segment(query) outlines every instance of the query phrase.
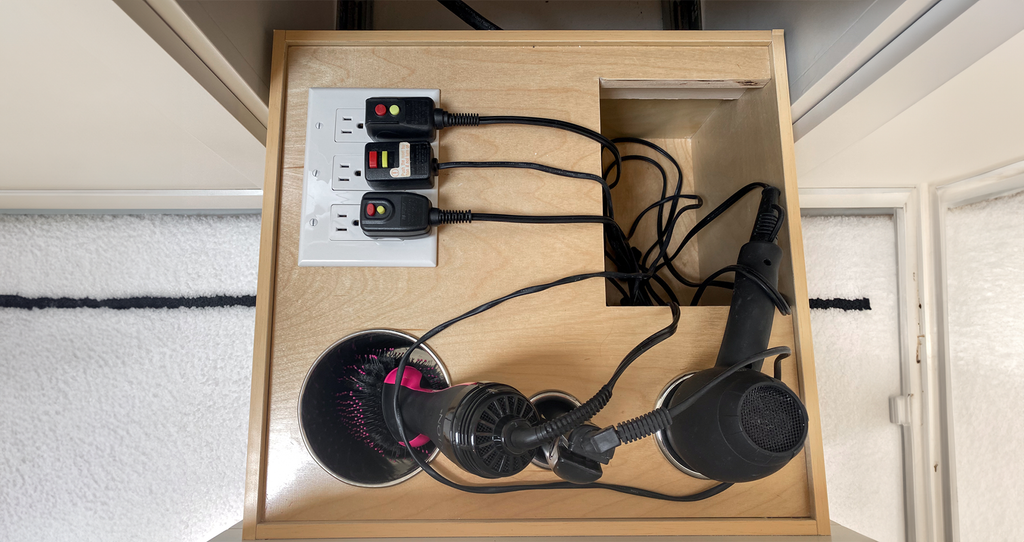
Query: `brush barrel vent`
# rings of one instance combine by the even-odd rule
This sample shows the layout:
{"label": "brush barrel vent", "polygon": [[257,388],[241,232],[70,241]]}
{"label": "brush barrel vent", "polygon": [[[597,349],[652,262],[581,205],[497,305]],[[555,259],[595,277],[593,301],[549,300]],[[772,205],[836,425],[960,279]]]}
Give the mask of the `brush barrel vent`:
{"label": "brush barrel vent", "polygon": [[[674,456],[688,468],[714,480],[737,483],[761,479],[778,471],[800,452],[806,439],[808,428],[808,415],[801,401],[785,384],[758,371],[741,370],[710,389],[689,408],[680,413],[663,433],[664,440]],[[680,383],[669,396],[669,408],[683,401],[726,368],[717,367],[697,373]]]}
{"label": "brush barrel vent", "polygon": [[473,402],[465,404],[465,413],[457,433],[459,437],[469,437],[460,439],[455,446],[456,453],[465,465],[473,465],[467,470],[485,478],[495,478],[511,476],[520,472],[530,464],[534,456],[534,450],[515,453],[506,442],[508,431],[513,425],[525,423],[531,426],[539,423],[539,415],[531,402],[515,389],[503,384],[494,384],[484,389],[473,397]]}
{"label": "brush barrel vent", "polygon": [[[451,460],[462,469],[472,474],[489,479],[512,476],[522,471],[532,460],[535,450],[518,450],[509,443],[509,434],[513,428],[537,425],[539,421],[537,410],[523,394],[510,386],[498,383],[473,383],[457,385],[437,392],[425,392],[403,388],[399,397],[401,415],[407,437],[424,434]],[[390,425],[395,418],[389,408],[396,385],[385,385],[385,415]],[[397,428],[392,427],[392,432],[398,440]]]}

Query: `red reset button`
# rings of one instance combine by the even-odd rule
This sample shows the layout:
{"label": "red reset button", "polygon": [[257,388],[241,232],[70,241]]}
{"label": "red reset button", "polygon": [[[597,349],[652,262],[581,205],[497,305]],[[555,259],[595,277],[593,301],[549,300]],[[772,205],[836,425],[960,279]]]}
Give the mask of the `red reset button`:
{"label": "red reset button", "polygon": [[374,112],[379,116],[384,116],[387,110],[384,104],[377,104],[375,107]]}
{"label": "red reset button", "polygon": [[370,203],[367,203],[365,211],[367,216],[373,216],[376,214],[376,210],[374,204]]}

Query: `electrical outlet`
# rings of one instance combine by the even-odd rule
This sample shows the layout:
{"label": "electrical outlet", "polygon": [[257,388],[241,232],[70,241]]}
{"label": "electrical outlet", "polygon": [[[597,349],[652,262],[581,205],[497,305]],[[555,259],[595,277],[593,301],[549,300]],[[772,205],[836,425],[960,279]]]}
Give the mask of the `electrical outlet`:
{"label": "electrical outlet", "polygon": [[351,143],[339,145],[341,153],[333,157],[331,182],[332,190],[338,191],[349,190],[367,191],[371,189],[366,180],[365,175],[364,143]]}
{"label": "electrical outlet", "polygon": [[[313,210],[306,214],[300,231],[299,266],[411,267],[436,267],[437,236],[436,230],[426,237],[415,239],[372,239],[365,236],[358,224],[361,199],[365,191],[353,191],[333,192],[324,183],[317,183],[321,190],[307,195],[307,201],[313,200]],[[436,196],[428,196],[436,206]]]}
{"label": "electrical outlet", "polygon": [[306,173],[318,182],[326,184],[336,191],[367,191],[371,189],[365,178],[365,167],[364,149],[367,143],[344,143],[336,144],[325,152],[307,153]]}
{"label": "electrical outlet", "polygon": [[365,117],[365,111],[364,107],[345,107],[336,109],[335,116],[335,141],[339,143],[368,141],[370,140],[364,127]]}
{"label": "electrical outlet", "polygon": [[[435,267],[437,260],[437,233],[435,228],[429,236],[417,239],[371,239],[365,236],[358,224],[359,206],[363,194],[371,190],[366,180],[365,145],[371,141],[364,127],[366,100],[373,97],[427,97],[440,104],[439,90],[414,89],[312,88],[309,93],[305,160],[303,176],[302,221],[300,232],[298,262],[299,266],[423,267]],[[432,188],[409,191],[426,195],[436,207],[438,205],[436,183]],[[431,145],[434,157],[438,155],[438,144],[435,140]]]}
{"label": "electrical outlet", "polygon": [[363,234],[362,230],[359,224],[360,208],[359,204],[337,204],[330,207],[330,228],[329,239],[332,241],[367,241],[371,239]]}

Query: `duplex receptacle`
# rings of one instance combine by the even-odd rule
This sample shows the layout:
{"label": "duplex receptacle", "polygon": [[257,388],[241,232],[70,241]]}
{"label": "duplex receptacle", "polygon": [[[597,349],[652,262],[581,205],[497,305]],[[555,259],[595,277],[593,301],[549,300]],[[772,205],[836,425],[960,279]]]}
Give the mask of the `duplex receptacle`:
{"label": "duplex receptacle", "polygon": [[338,108],[335,113],[335,141],[339,143],[371,141],[365,129],[365,112],[363,108],[359,107],[345,107],[343,108]]}
{"label": "duplex receptacle", "polygon": [[337,204],[330,207],[330,229],[329,238],[333,241],[371,241],[370,238],[363,234],[362,229],[359,224],[360,216],[360,208],[358,204]]}
{"label": "duplex receptacle", "polygon": [[338,154],[334,154],[332,162],[331,187],[333,191],[366,191],[371,189],[367,182],[366,177],[365,155],[363,151],[365,143],[349,143],[338,146]]}

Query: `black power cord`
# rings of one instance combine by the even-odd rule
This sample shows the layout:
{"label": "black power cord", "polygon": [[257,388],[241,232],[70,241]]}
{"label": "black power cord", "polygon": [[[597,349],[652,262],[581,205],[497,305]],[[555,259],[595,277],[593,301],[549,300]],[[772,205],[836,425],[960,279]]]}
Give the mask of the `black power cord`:
{"label": "black power cord", "polygon": [[[788,315],[788,306],[777,289],[755,271],[739,266],[729,266],[698,283],[682,276],[672,263],[689,240],[753,189],[768,187],[763,183],[752,183],[737,191],[689,230],[679,245],[670,253],[672,235],[684,213],[701,207],[704,201],[697,196],[682,195],[683,175],[681,166],[666,150],[652,143],[636,138],[609,139],[587,128],[562,121],[532,117],[505,116],[483,117],[472,114],[451,114],[437,109],[434,122],[438,128],[487,124],[519,124],[562,129],[594,140],[611,152],[614,161],[602,177],[525,162],[457,162],[438,164],[438,169],[461,167],[504,167],[533,169],[566,177],[592,180],[602,184],[603,215],[534,216],[446,211],[428,207],[426,215],[431,225],[481,221],[539,224],[574,223],[599,223],[605,226],[609,255],[620,271],[576,275],[541,285],[525,288],[477,307],[430,330],[410,346],[399,361],[396,380],[401,381],[409,354],[431,337],[460,321],[490,309],[510,299],[543,291],[549,288],[592,278],[606,278],[633,304],[665,303],[655,292],[650,283],[656,282],[669,297],[673,316],[672,324],[647,338],[624,358],[607,384],[581,408],[536,427],[532,435],[519,444],[532,446],[573,429],[594,415],[610,400],[612,389],[620,376],[639,356],[674,333],[679,316],[677,297],[657,272],[666,269],[681,283],[698,289],[691,303],[696,305],[707,286],[732,287],[731,283],[713,280],[727,271],[742,274],[766,291],[779,310]],[[620,182],[623,162],[633,160],[644,162],[656,168],[662,176],[661,198],[638,213],[627,236],[614,220],[610,190]],[[416,452],[411,453],[417,465],[438,481],[452,488],[473,493],[490,494],[539,489],[606,489],[651,498],[681,502],[705,499],[727,489],[732,484],[722,483],[694,495],[674,496],[631,487],[597,483],[579,485],[565,482],[498,486],[475,486],[459,484],[440,475]],[[680,405],[669,411],[656,411],[619,425],[626,443],[649,435],[652,428],[661,428],[686,407]],[[640,155],[622,156],[616,145],[620,143],[646,146],[669,160],[677,171],[677,182],[672,195],[668,194],[668,174],[656,160]],[[641,221],[651,210],[657,210],[656,241],[642,254],[628,243]],[[776,373],[780,368],[779,360],[788,354],[788,348],[765,351],[727,371],[722,378],[767,356],[781,354],[776,361]],[[392,404],[401,441],[407,441],[405,428],[398,412],[400,386]],[[714,380],[697,391],[686,404],[691,404],[719,380]],[[781,227],[782,209],[777,206],[780,219],[773,234]],[[695,200],[695,204],[679,206],[683,199]],[[627,281],[629,291],[618,285],[618,280]],[[613,168],[616,179],[607,182]]]}
{"label": "black power cord", "polygon": [[476,30],[501,30],[501,28],[491,22],[461,0],[438,0],[438,2],[469,25]]}
{"label": "black power cord", "polygon": [[559,176],[593,181],[598,183],[602,186],[604,215],[614,219],[614,213],[611,203],[610,188],[604,177],[593,174],[568,170],[530,162],[504,161],[461,161],[459,162],[443,162],[435,165],[438,170],[461,168],[506,168],[531,169]]}
{"label": "black power cord", "polygon": [[464,224],[475,222],[493,222],[527,224],[603,224],[612,228],[621,228],[614,220],[606,216],[594,215],[526,215],[483,213],[477,213],[467,210],[463,211],[453,210],[443,210],[434,208],[430,210],[428,220],[431,225],[441,225]]}
{"label": "black power cord", "polygon": [[[555,119],[523,116],[483,116],[473,113],[450,113],[439,108],[434,110],[433,125],[436,129],[460,126],[476,126],[492,124],[512,124],[552,128],[570,132],[586,137],[600,144],[603,150],[608,150],[612,155],[614,164],[618,165],[615,180],[610,183],[603,183],[608,187],[613,186],[619,181],[621,170],[621,156],[615,144],[605,136],[593,130],[580,125]],[[616,268],[621,271],[630,273],[642,271],[629,244],[615,229],[606,228],[607,245]],[[633,282],[628,284],[629,290],[628,295],[623,298],[633,305],[653,305],[651,296],[647,293],[650,289],[638,282]],[[614,214],[610,190],[603,188],[603,211],[606,216],[614,219]],[[549,166],[541,166],[532,168],[545,171]]]}
{"label": "black power cord", "polygon": [[[669,248],[678,223],[685,212],[701,207],[703,201],[679,209],[679,201],[682,197],[683,177],[682,168],[676,159],[662,147],[640,138],[626,137],[611,139],[589,128],[562,120],[522,116],[483,116],[473,113],[450,113],[441,109],[434,109],[433,124],[437,129],[459,126],[477,126],[491,124],[516,124],[560,129],[586,137],[598,143],[612,154],[613,161],[604,172],[603,197],[603,210],[606,217],[614,219],[610,190],[617,186],[621,179],[623,162],[633,160],[642,161],[656,167],[662,175],[661,199],[643,212],[657,209],[656,241],[641,254],[628,243],[633,234],[623,237],[620,230],[606,226],[607,252],[618,271],[629,273],[644,273],[648,278],[628,283],[628,291],[619,285],[614,286],[623,294],[623,304],[640,305],[665,304],[650,283],[657,283],[671,300],[678,300],[667,284],[658,274],[665,269],[680,283],[691,288],[713,287],[732,288],[731,282],[713,280],[701,282],[687,278],[675,267],[674,262],[688,242],[700,231],[754,189],[769,187],[764,183],[751,183],[739,190],[712,211],[687,232],[684,238],[671,253]],[[517,167],[535,169],[569,177],[593,179],[587,174],[523,162],[464,162],[447,164],[443,167]],[[632,144],[647,147],[668,160],[676,171],[677,182],[673,194],[669,195],[667,173],[657,161],[642,155],[621,155],[617,144]],[[608,181],[608,177],[614,171],[614,180]],[[775,303],[781,308],[785,301]],[[781,300],[781,295],[772,296]]]}
{"label": "black power cord", "polygon": [[712,282],[716,278],[722,274],[730,272],[741,274],[754,281],[754,283],[760,287],[778,309],[780,313],[787,316],[791,314],[791,310],[788,303],[777,289],[768,282],[768,280],[755,270],[749,267],[737,264],[733,264],[725,267],[711,274],[705,281],[700,284],[693,297],[690,304],[692,306],[697,306],[702,295],[705,290]]}
{"label": "black power cord", "polygon": [[[530,169],[565,177],[595,181],[601,185],[603,215],[614,220],[614,212],[610,188],[604,176],[563,169],[531,162],[505,161],[461,161],[435,164],[437,170],[460,168],[507,168]],[[636,255],[629,245],[629,241],[622,235],[621,228],[606,222],[606,230],[605,235],[608,248],[607,254],[619,270],[626,272],[640,272],[641,267],[636,260]],[[652,292],[645,296],[645,292],[649,290],[641,283],[634,283],[629,286],[632,293],[627,292],[619,283],[612,281],[613,286],[621,292],[624,300],[632,300],[632,304],[649,304],[650,298],[662,305],[666,304]],[[669,298],[678,303],[678,299],[670,291]],[[653,279],[663,284],[660,278],[654,276]]]}
{"label": "black power cord", "polygon": [[[668,212],[670,219],[667,224],[663,224],[664,218],[663,206],[658,206],[656,229],[657,241],[646,251],[641,259],[641,269],[647,269],[646,260],[652,252],[656,246],[661,248],[661,252],[667,252],[675,226],[682,213],[676,213],[678,201],[673,200],[670,205]],[[624,143],[641,145],[654,151],[669,160],[676,171],[676,184],[673,196],[680,196],[683,187],[684,181],[681,165],[664,148],[643,139],[630,137],[615,138],[612,143],[619,144]],[[666,197],[668,186],[667,174],[658,162],[647,157],[638,155],[632,155],[628,158],[641,160],[655,166],[661,174],[662,180],[662,186],[661,197],[663,201]],[[617,176],[622,165],[620,161],[609,166],[615,167]],[[657,269],[653,275],[657,277]],[[603,175],[607,178],[608,172]]]}
{"label": "black power cord", "polygon": [[[431,467],[417,451],[411,449],[410,454],[419,467],[435,480],[451,488],[466,492],[480,494],[497,494],[531,490],[570,489],[604,489],[649,498],[677,502],[691,502],[709,498],[731,487],[731,483],[720,483],[704,491],[689,495],[669,495],[640,488],[605,483],[576,484],[568,482],[556,482],[540,484],[477,486],[460,484],[446,478]],[[594,278],[634,279],[644,277],[614,272],[597,272],[570,276],[540,285],[524,288],[476,307],[429,330],[407,348],[397,364],[395,380],[401,383],[410,354],[425,342],[456,323],[491,309],[511,299],[544,291],[551,288]],[[611,390],[619,377],[636,359],[675,332],[680,314],[678,306],[672,305],[673,321],[669,326],[653,334],[635,347],[620,363],[609,382],[598,392],[599,396],[606,393],[610,399]],[[402,389],[399,385],[393,397],[392,409],[395,414],[395,420],[401,442],[409,442],[400,413],[399,400]]]}
{"label": "black power cord", "polygon": [[[667,255],[673,231],[684,212],[695,208],[687,205],[682,211],[677,211],[679,198],[667,199],[667,174],[658,162],[648,157],[637,155],[622,156],[617,147],[619,143],[637,144],[650,148],[670,161],[677,173],[677,181],[673,196],[680,196],[683,184],[682,167],[669,153],[659,146],[643,139],[626,137],[612,140],[591,129],[561,120],[520,116],[482,116],[471,113],[450,113],[441,109],[435,109],[433,123],[437,129],[458,126],[477,126],[489,124],[515,124],[553,128],[567,131],[589,138],[611,152],[614,161],[602,176],[606,179],[614,171],[614,180],[606,183],[608,190],[604,190],[604,215],[614,219],[610,189],[618,185],[621,178],[623,161],[632,160],[644,161],[656,167],[663,176],[662,203],[654,204],[658,214],[657,227],[657,241],[640,256],[634,248],[620,238],[617,231],[607,229],[608,253],[618,271],[631,273],[644,272],[650,268],[655,268],[647,280],[628,283],[628,291],[623,297],[623,304],[634,305],[666,304],[648,282],[656,282],[671,300],[678,300],[667,283],[657,275],[660,270],[667,266],[670,273],[684,285],[696,288],[700,283],[686,279],[674,266],[673,261],[680,251]],[[660,251],[650,266],[645,263],[657,247]],[[731,287],[731,283],[716,281],[709,285],[718,287]],[[518,167],[529,167],[543,171],[550,166],[539,165],[523,166],[521,162]],[[669,204],[667,222],[664,216],[664,204]],[[620,292],[627,291],[620,286],[615,285]]]}
{"label": "black power cord", "polygon": [[766,188],[770,185],[763,183],[750,183],[737,191],[702,219],[688,232],[672,254],[667,256],[664,250],[652,263],[652,267],[656,272],[665,267],[682,283],[691,287],[699,287],[700,283],[688,279],[677,273],[672,265],[672,261],[679,255],[688,242],[692,239],[702,230],[745,196],[756,188]]}
{"label": "black power cord", "polygon": [[[532,169],[556,175],[599,182],[602,186],[605,217],[614,219],[610,191],[619,181],[610,184],[605,180],[617,163],[632,161],[639,161],[652,165],[660,172],[662,179],[662,199],[651,204],[639,213],[630,227],[628,234],[624,234],[614,220],[602,220],[598,217],[586,215],[535,217],[437,210],[432,221],[435,225],[482,221],[542,224],[567,223],[603,223],[606,227],[606,237],[613,250],[605,254],[620,268],[630,272],[645,272],[654,268],[647,280],[631,285],[631,293],[615,282],[609,281],[626,299],[638,304],[667,304],[654,290],[649,281],[657,283],[672,302],[680,302],[669,286],[657,273],[666,268],[682,284],[697,289],[690,304],[696,305],[707,287],[731,288],[733,283],[713,280],[726,272],[740,273],[753,279],[769,296],[784,315],[789,315],[789,307],[781,294],[754,271],[736,266],[729,266],[713,274],[701,283],[682,276],[672,263],[687,243],[699,232],[754,189],[768,187],[763,183],[750,183],[729,197],[693,227],[669,256],[669,244],[679,220],[685,212],[703,207],[703,199],[696,195],[682,194],[682,170],[677,161],[660,146],[637,138],[617,138],[615,143],[634,143],[646,146],[667,157],[678,171],[675,194],[666,197],[668,186],[667,173],[657,161],[642,155],[621,156],[621,161],[610,165],[601,178],[595,175],[528,162],[476,162],[470,161],[438,163],[436,169],[471,168],[509,168]],[[635,249],[629,244],[641,220],[652,210],[657,210],[658,216],[656,226],[657,239],[638,260]],[[779,216],[773,236],[777,235],[785,216],[782,207],[775,206]],[[697,202],[677,209],[676,204],[683,199],[689,199]],[[670,204],[669,219],[665,222],[663,212],[666,204]],[[647,263],[656,249],[660,249],[652,263]]]}
{"label": "black power cord", "polygon": [[[622,444],[627,444],[647,437],[669,427],[675,418],[688,408],[692,407],[708,390],[740,370],[757,363],[768,357],[777,356],[774,363],[775,379],[781,379],[781,362],[792,354],[790,347],[782,346],[765,350],[750,356],[730,367],[710,380],[680,403],[670,408],[661,407],[643,415],[596,432],[595,441],[603,443],[593,451],[603,454]],[[600,435],[613,432],[614,436],[604,438]]]}
{"label": "black power cord", "polygon": [[[419,467],[435,480],[453,489],[476,494],[497,494],[533,490],[570,489],[604,489],[653,499],[677,502],[692,502],[712,497],[731,487],[732,483],[720,483],[704,491],[689,495],[670,495],[634,487],[600,483],[578,484],[567,482],[557,482],[538,484],[497,485],[479,486],[461,484],[448,479],[439,473],[414,449],[410,454]],[[608,272],[598,272],[571,276],[540,285],[524,288],[476,307],[429,330],[406,349],[396,367],[395,381],[401,382],[410,355],[425,342],[456,323],[491,309],[511,299],[544,291],[554,287],[574,283],[593,278],[631,278],[620,273]],[[643,354],[672,335],[676,330],[680,314],[678,306],[671,305],[673,319],[670,325],[656,332],[640,343],[625,356],[606,385],[602,387],[594,399],[601,397],[601,403],[606,404],[618,379],[629,366]],[[738,363],[704,385],[685,401],[668,410],[669,420],[690,406],[717,383],[737,371],[770,356],[778,355],[775,365],[778,375],[781,359],[789,355],[789,347],[776,347],[750,357]],[[635,431],[639,419],[649,419],[652,415],[646,415],[617,426],[630,442],[664,428],[659,427],[643,435],[638,432],[651,429],[647,426]],[[402,388],[398,387],[391,406],[401,442],[409,442],[400,412],[399,404]],[[567,431],[573,429],[554,423],[557,419],[545,424],[555,426],[554,431]],[[546,433],[542,426],[537,426],[537,433]]]}
{"label": "black power cord", "polygon": [[[441,109],[436,109],[434,115],[434,126],[438,129],[459,126],[474,126],[494,124],[516,124],[552,128],[570,132],[586,137],[598,143],[612,154],[615,163],[621,165],[621,157],[618,149],[614,143],[603,135],[593,130],[574,123],[553,119],[523,116],[482,116],[471,113],[450,113]],[[611,185],[618,183],[620,166],[617,170],[615,181]]]}

